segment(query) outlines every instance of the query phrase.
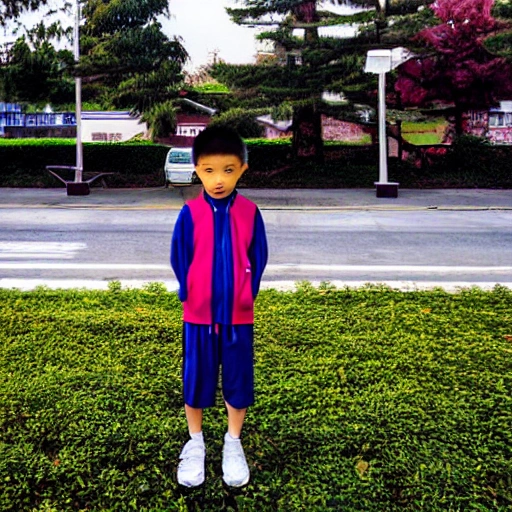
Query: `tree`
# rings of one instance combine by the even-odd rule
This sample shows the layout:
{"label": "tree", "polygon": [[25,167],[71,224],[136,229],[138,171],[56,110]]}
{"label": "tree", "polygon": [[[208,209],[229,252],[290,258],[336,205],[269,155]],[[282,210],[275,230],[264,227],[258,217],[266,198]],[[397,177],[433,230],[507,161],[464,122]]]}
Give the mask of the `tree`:
{"label": "tree", "polygon": [[[418,6],[432,3],[426,0],[405,1],[361,0],[331,1],[366,7],[372,9],[345,16],[318,9],[321,2],[310,0],[241,0],[242,8],[226,10],[237,24],[269,27],[258,38],[274,42],[277,57],[274,62],[251,66],[229,66],[221,63],[211,69],[213,76],[234,90],[252,91],[253,95],[259,95],[267,106],[276,106],[285,101],[293,106],[293,146],[295,156],[322,160],[323,146],[321,134],[321,114],[337,112],[339,116],[353,115],[355,102],[377,101],[367,93],[376,89],[375,77],[363,72],[366,50],[379,45],[393,45],[406,39],[409,34],[404,18],[423,16],[417,13]],[[321,35],[319,29],[326,26],[348,25],[353,23],[360,24],[359,33],[354,37],[343,39]],[[327,104],[321,99],[324,91],[342,93],[351,102],[335,107]],[[304,37],[298,37],[295,32],[298,28],[304,31]],[[396,22],[396,28],[391,27],[391,22]]]}
{"label": "tree", "polygon": [[151,109],[155,104],[165,102],[177,94],[177,86],[182,80],[182,67],[188,56],[178,38],[170,39],[162,32],[160,23],[156,20],[158,16],[168,14],[168,0],[86,0],[83,9],[85,22],[81,31],[81,59],[77,71],[83,78],[85,84],[94,84],[88,91],[97,91],[99,83],[103,101],[123,108],[133,108],[143,111]]}
{"label": "tree", "polygon": [[2,0],[0,3],[0,25],[4,27],[8,20],[15,19],[19,17],[24,11],[29,10],[34,10],[34,11],[47,4],[48,0]]}
{"label": "tree", "polygon": [[463,113],[469,109],[486,108],[512,94],[512,67],[504,57],[493,55],[484,45],[486,38],[508,28],[506,24],[494,18],[492,14],[493,0],[437,0],[432,9],[440,23],[433,27],[420,31],[415,39],[425,47],[427,53],[402,65],[400,69],[400,75],[395,86],[404,105],[428,105],[440,100],[454,105],[455,131],[459,136],[463,131]]}
{"label": "tree", "polygon": [[235,109],[230,109],[212,118],[211,125],[223,125],[228,126],[236,130],[242,138],[261,138],[264,134],[264,128],[256,121],[256,117],[266,113],[266,110],[234,108]]}
{"label": "tree", "polygon": [[175,133],[177,126],[177,114],[176,109],[172,101],[166,101],[168,102],[156,104],[142,115],[142,121],[148,124],[152,140],[155,141],[158,139],[168,137],[170,133]]}
{"label": "tree", "polygon": [[39,104],[60,102],[59,103],[73,102],[74,98],[74,81],[71,74],[74,64],[74,59],[72,53],[66,50],[56,50],[47,40],[43,39],[35,42],[32,49],[24,36],[16,41],[7,53],[6,62],[0,69],[0,87],[3,101],[24,102]]}

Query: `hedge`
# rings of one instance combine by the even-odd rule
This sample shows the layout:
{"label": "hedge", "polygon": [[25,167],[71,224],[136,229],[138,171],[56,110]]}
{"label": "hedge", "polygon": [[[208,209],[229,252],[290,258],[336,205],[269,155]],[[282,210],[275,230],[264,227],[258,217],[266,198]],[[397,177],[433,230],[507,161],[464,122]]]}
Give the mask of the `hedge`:
{"label": "hedge", "polygon": [[[335,144],[325,144],[325,162],[321,163],[292,161],[290,140],[264,141],[260,140],[248,141],[250,170],[242,178],[240,187],[287,188],[324,188],[373,187],[378,178],[378,146]],[[389,159],[389,179],[400,183],[401,188],[512,188],[512,174],[509,169],[512,158],[512,146],[492,146],[470,137],[465,137],[448,149],[442,148],[442,155],[432,154],[433,158],[426,160],[420,169],[414,162],[400,161],[394,157]],[[84,144],[85,172],[115,172],[106,179],[109,187],[151,187],[164,185],[163,167],[168,147],[146,143]],[[51,187],[60,186],[58,180],[45,171],[45,165],[75,165],[75,149],[73,141],[0,141],[0,187]]]}
{"label": "hedge", "polygon": [[[163,168],[168,147],[143,143],[122,143],[90,144],[86,143],[83,148],[84,156],[84,172],[113,172],[117,174],[108,177],[108,184],[113,187],[140,187],[165,185]],[[31,143],[25,142],[19,145],[5,144],[0,144],[0,158],[2,162],[0,173],[0,185],[12,187],[57,187],[60,183],[57,179],[49,174],[45,169],[47,165],[63,165],[74,166],[76,161],[76,147],[74,142],[66,141],[60,143],[53,140],[36,140]]]}
{"label": "hedge", "polygon": [[206,411],[204,428],[207,445],[207,480],[201,489],[186,491],[176,483],[177,458],[187,435],[181,395],[181,307],[176,295],[154,282],[143,290],[121,290],[119,283],[111,283],[109,291],[52,291],[44,288],[31,292],[0,289],[0,509],[4,512],[39,511],[236,511],[456,511],[471,510],[504,512],[512,507],[512,291],[498,286],[491,293],[472,288],[452,295],[440,290],[404,293],[373,285],[361,290],[335,290],[325,283],[318,290],[303,282],[297,292],[263,291],[257,301],[255,331],[256,403],[249,411],[242,438],[252,475],[248,487],[229,491],[221,484],[221,450],[227,420],[220,395],[216,408]]}

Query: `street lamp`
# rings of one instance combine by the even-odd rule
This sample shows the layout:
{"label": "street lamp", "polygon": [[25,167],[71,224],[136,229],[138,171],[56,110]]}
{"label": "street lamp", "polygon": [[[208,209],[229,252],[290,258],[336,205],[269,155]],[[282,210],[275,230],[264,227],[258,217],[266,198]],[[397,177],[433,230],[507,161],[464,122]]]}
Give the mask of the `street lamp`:
{"label": "street lamp", "polygon": [[[81,92],[82,90],[82,82],[80,76],[75,76],[75,83],[76,109],[76,156],[75,183],[82,183],[83,171],[83,155],[82,132],[81,114],[82,106]],[[79,34],[80,26],[80,0],[76,0],[75,24],[74,37],[74,57],[77,64],[79,63],[80,55],[80,38]]]}
{"label": "street lamp", "polygon": [[[75,78],[76,117],[76,156],[75,179],[75,183],[82,183],[82,179],[84,166],[84,162],[82,138],[82,78],[78,74]],[[76,0],[75,23],[75,31],[73,39],[74,47],[75,61],[77,65],[80,60],[80,0]],[[81,188],[79,185],[77,188]]]}
{"label": "street lamp", "polygon": [[398,183],[388,181],[387,156],[386,117],[385,86],[385,74],[410,59],[413,55],[410,51],[402,47],[398,47],[393,49],[381,49],[371,50],[367,52],[367,58],[364,71],[370,73],[374,73],[379,75],[378,105],[379,123],[379,181],[375,182],[376,188],[376,194],[378,198],[396,198],[398,195]]}

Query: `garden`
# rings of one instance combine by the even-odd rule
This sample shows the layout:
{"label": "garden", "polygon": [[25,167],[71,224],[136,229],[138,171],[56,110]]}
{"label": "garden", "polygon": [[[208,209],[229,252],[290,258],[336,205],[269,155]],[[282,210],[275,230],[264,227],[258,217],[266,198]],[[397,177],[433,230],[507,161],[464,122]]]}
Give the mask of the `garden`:
{"label": "garden", "polygon": [[155,282],[141,290],[123,289],[118,282],[111,282],[107,291],[37,289],[30,292],[0,289],[0,510],[5,511],[236,511],[507,511],[512,507],[512,291],[497,285],[491,292],[470,287],[451,294],[441,290],[402,292],[373,284],[357,290],[335,289],[326,282],[318,288],[300,282],[294,292],[262,291],[256,303],[255,342],[256,403],[249,411],[242,436],[252,476],[247,487],[232,491],[221,482],[221,451],[226,422],[220,395],[217,407],[206,412],[204,429],[207,446],[207,479],[201,489],[181,490],[176,481],[177,458],[187,435],[181,395],[181,306],[176,295]]}

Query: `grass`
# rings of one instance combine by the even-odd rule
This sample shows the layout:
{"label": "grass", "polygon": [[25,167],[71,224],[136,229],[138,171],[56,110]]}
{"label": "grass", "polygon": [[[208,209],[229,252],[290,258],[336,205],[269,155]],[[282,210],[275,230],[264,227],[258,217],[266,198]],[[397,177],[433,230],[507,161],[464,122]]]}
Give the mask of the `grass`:
{"label": "grass", "polygon": [[432,133],[407,133],[403,134],[403,138],[407,141],[413,144],[418,145],[425,145],[440,144],[443,138],[433,131]]}
{"label": "grass", "polygon": [[257,403],[250,409],[244,431],[244,443],[253,478],[245,489],[234,491],[222,487],[220,461],[225,418],[219,396],[217,408],[206,411],[204,428],[207,441],[207,481],[201,489],[185,492],[177,486],[175,473],[179,451],[186,438],[180,386],[181,308],[176,296],[155,283],[142,290],[123,290],[113,282],[109,291],[0,291],[0,511],[98,511],[229,510],[330,511],[511,510],[512,494],[512,292],[497,286],[491,293],[472,288],[453,295],[440,290],[404,293],[375,286],[360,290],[334,290],[326,283],[318,290],[303,282],[295,293],[261,292],[257,305],[255,336]]}
{"label": "grass", "polygon": [[418,122],[404,121],[402,124],[402,135],[405,140],[413,144],[420,145],[440,144],[443,139],[443,135],[447,125],[445,118],[438,118],[430,121]]}

